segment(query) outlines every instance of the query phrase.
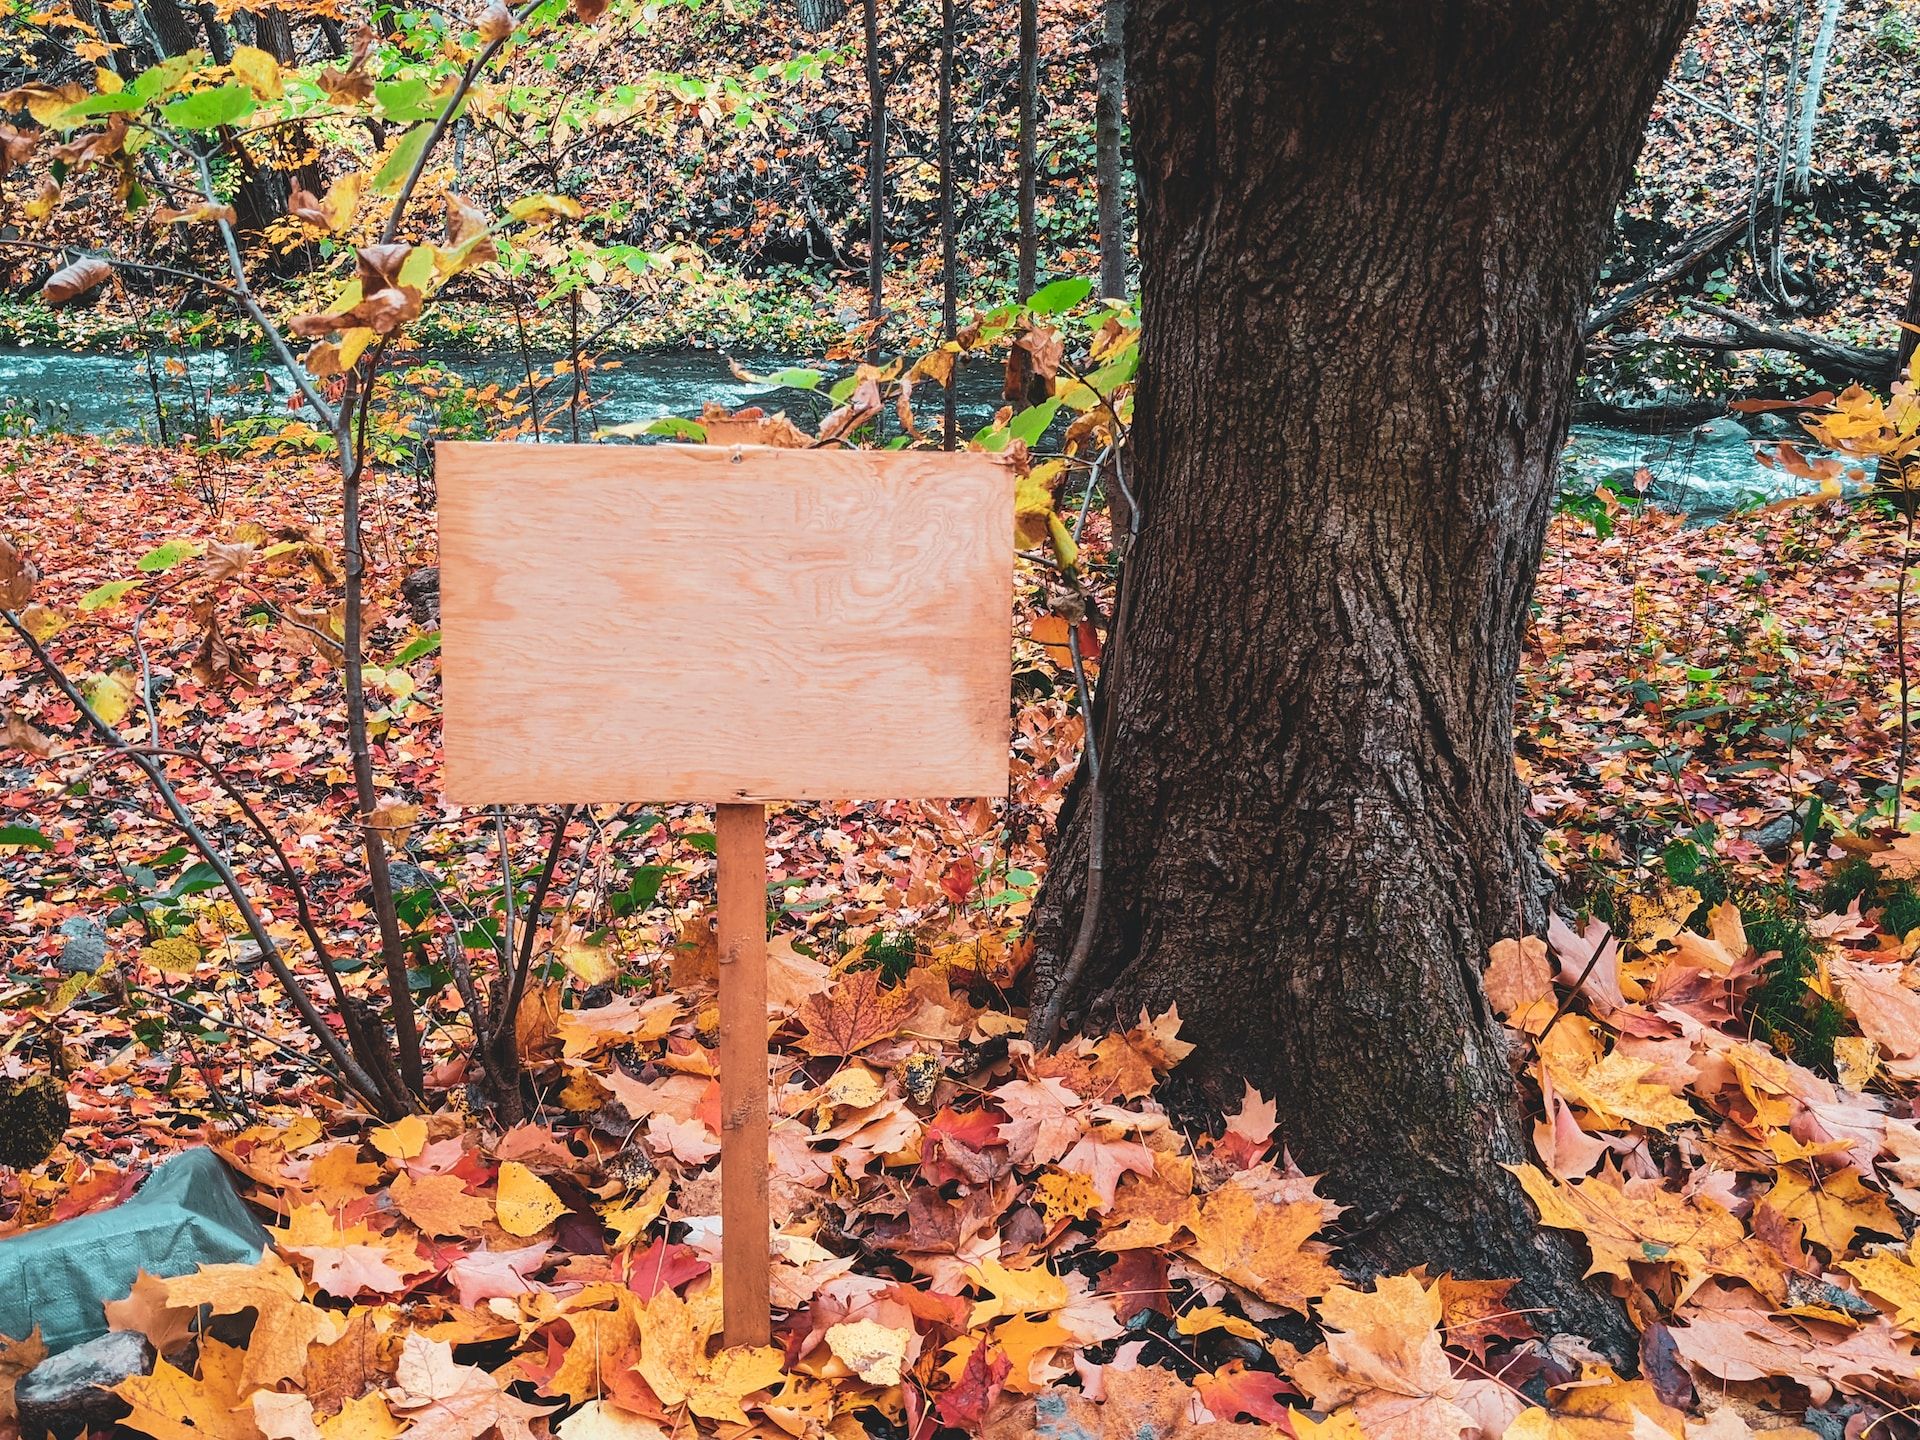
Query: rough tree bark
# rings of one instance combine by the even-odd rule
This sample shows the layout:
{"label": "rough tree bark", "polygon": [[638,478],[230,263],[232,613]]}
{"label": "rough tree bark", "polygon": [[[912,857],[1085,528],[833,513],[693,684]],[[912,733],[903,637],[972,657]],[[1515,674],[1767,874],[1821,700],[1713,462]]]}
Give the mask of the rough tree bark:
{"label": "rough tree bark", "polygon": [[843,18],[846,10],[845,0],[796,0],[795,7],[796,18],[802,31],[816,33],[830,28]]}
{"label": "rough tree bark", "polygon": [[[942,274],[941,339],[950,343],[956,335],[958,286],[957,259],[957,233],[954,186],[954,122],[953,89],[956,36],[955,0],[941,0],[941,27],[937,86],[938,96],[939,206]],[[957,408],[956,375],[950,372],[943,388],[942,446],[947,451],[955,450],[957,440]]]}
{"label": "rough tree bark", "polygon": [[1916,255],[1907,298],[1900,318],[1902,326],[1896,341],[1894,373],[1896,377],[1903,373],[1920,343],[1920,240],[1917,240]]}
{"label": "rough tree bark", "polygon": [[1120,300],[1126,296],[1126,248],[1122,135],[1124,111],[1124,36],[1128,0],[1106,0],[1103,9],[1103,33],[1097,61],[1095,120],[1096,158],[1096,199],[1098,216],[1101,296]]}
{"label": "rough tree bark", "polygon": [[[1692,11],[1690,0],[1461,0],[1423,5],[1392,0],[1135,0],[1127,40],[1145,328],[1130,476],[1144,521],[1126,569],[1097,714],[1105,805],[1105,881],[1095,945],[1068,1012],[1089,1029],[1177,1005],[1198,1053],[1185,1064],[1186,1103],[1237,1104],[1243,1078],[1278,1100],[1286,1146],[1346,1206],[1343,1259],[1354,1267],[1522,1277],[1528,1303],[1551,1308],[1556,1323],[1626,1352],[1632,1335],[1616,1307],[1579,1282],[1585,1257],[1536,1221],[1502,1164],[1526,1158],[1516,1081],[1479,977],[1490,944],[1544,923],[1542,895],[1512,756],[1513,684],[1568,419],[1580,325],[1651,103]],[[1081,918],[1091,810],[1084,773],[1071,790],[1037,922],[1036,1000],[1059,979]]]}
{"label": "rough tree bark", "polygon": [[1016,184],[1017,194],[1017,286],[1020,299],[1033,294],[1037,279],[1037,231],[1036,198],[1038,60],[1037,55],[1037,0],[1019,0],[1017,30],[1017,65],[1016,88],[1017,124]]}
{"label": "rough tree bark", "polygon": [[878,360],[881,325],[885,315],[883,294],[886,255],[885,222],[887,134],[887,95],[879,51],[879,23],[878,0],[863,0],[865,68],[869,100],[868,187],[869,230],[868,315],[870,326],[866,355],[871,362]]}

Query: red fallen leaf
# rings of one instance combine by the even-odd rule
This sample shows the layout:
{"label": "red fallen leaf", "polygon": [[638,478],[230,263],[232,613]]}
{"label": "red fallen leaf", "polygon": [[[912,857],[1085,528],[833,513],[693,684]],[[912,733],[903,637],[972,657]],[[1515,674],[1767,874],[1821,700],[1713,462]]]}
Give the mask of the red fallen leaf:
{"label": "red fallen leaf", "polygon": [[1299,1396],[1299,1392],[1277,1373],[1247,1369],[1242,1361],[1235,1360],[1211,1374],[1198,1375],[1193,1383],[1204,1404],[1220,1420],[1234,1420],[1243,1415],[1278,1425],[1292,1433],[1289,1408],[1278,1400],[1281,1395]]}
{"label": "red fallen leaf", "polygon": [[923,1290],[901,1283],[896,1283],[882,1293],[885,1297],[903,1304],[917,1321],[944,1329],[956,1335],[966,1332],[973,1305],[966,1298],[935,1291]]}
{"label": "red fallen leaf", "polygon": [[921,1175],[929,1184],[937,1186],[953,1180],[977,1186],[983,1185],[1012,1168],[1007,1147],[999,1142],[999,1128],[1006,1118],[997,1111],[984,1107],[962,1113],[945,1106],[927,1126],[922,1145]]}
{"label": "red fallen leaf", "polygon": [[956,906],[965,905],[978,880],[978,868],[971,856],[962,856],[957,862],[947,868],[940,882],[940,890]]}
{"label": "red fallen leaf", "polygon": [[1661,1400],[1676,1409],[1686,1410],[1693,1404],[1694,1389],[1689,1372],[1680,1356],[1671,1331],[1665,1324],[1655,1321],[1641,1334],[1640,1353],[1642,1376],[1650,1383]]}
{"label": "red fallen leaf", "polygon": [[711,1266],[688,1245],[668,1242],[664,1237],[657,1237],[644,1251],[628,1252],[625,1284],[644,1302],[663,1289],[678,1290],[687,1283],[709,1272]]}
{"label": "red fallen leaf", "polygon": [[955,1385],[939,1394],[935,1402],[935,1411],[944,1425],[974,1433],[984,1424],[987,1411],[993,1400],[998,1396],[1011,1369],[1011,1359],[998,1347],[986,1341],[975,1346]]}
{"label": "red fallen leaf", "polygon": [[1096,1293],[1117,1297],[1116,1319],[1124,1325],[1141,1313],[1150,1310],[1170,1317],[1173,1312],[1168,1275],[1168,1258],[1165,1251],[1143,1247],[1120,1251],[1114,1263],[1099,1275],[1094,1286]]}

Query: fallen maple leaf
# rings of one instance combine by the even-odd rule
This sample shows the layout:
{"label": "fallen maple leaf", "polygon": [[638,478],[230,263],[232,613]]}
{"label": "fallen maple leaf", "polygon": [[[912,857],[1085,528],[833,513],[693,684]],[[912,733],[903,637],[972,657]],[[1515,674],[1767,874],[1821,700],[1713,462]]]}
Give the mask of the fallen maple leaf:
{"label": "fallen maple leaf", "polygon": [[880,970],[872,968],[844,973],[830,990],[810,996],[797,1011],[805,1032],[795,1043],[809,1054],[846,1058],[896,1034],[918,1005],[905,987],[882,989]]}
{"label": "fallen maple leaf", "polygon": [[46,1358],[49,1352],[36,1325],[28,1337],[17,1340],[0,1336],[0,1426],[12,1421],[17,1414],[14,1388],[19,1378]]}
{"label": "fallen maple leaf", "polygon": [[190,1375],[158,1359],[152,1374],[127,1377],[112,1388],[131,1408],[120,1423],[161,1440],[263,1440],[250,1406],[242,1398],[241,1351],[204,1338],[199,1351],[199,1376]]}
{"label": "fallen maple leaf", "polygon": [[403,1174],[394,1179],[389,1189],[395,1208],[425,1234],[438,1237],[463,1235],[479,1228],[495,1217],[495,1208],[483,1197],[467,1193],[464,1179],[454,1174],[415,1176]]}
{"label": "fallen maple leaf", "polygon": [[1864,1230],[1891,1236],[1901,1235],[1903,1230],[1882,1196],[1865,1188],[1856,1172],[1848,1170],[1831,1171],[1816,1178],[1793,1166],[1779,1170],[1775,1184],[1758,1202],[1803,1225],[1808,1239],[1825,1247],[1836,1258],[1845,1253],[1857,1232]]}
{"label": "fallen maple leaf", "polygon": [[1195,1238],[1185,1251],[1198,1263],[1271,1303],[1305,1314],[1310,1301],[1328,1292],[1341,1278],[1328,1262],[1333,1247],[1312,1238],[1340,1209],[1316,1197],[1278,1204],[1258,1197],[1236,1179],[1201,1199],[1188,1227]]}
{"label": "fallen maple leaf", "polygon": [[1671,1265],[1678,1276],[1678,1305],[1714,1275],[1744,1279],[1762,1294],[1776,1297],[1785,1293],[1780,1267],[1749,1242],[1744,1225],[1707,1195],[1674,1193],[1653,1180],[1621,1180],[1609,1173],[1561,1186],[1531,1165],[1509,1166],[1540,1211],[1542,1224],[1584,1234],[1594,1257],[1588,1275],[1608,1274],[1634,1285],[1633,1265]]}
{"label": "fallen maple leaf", "polygon": [[1061,1158],[1081,1137],[1085,1127],[1075,1113],[1081,1103],[1080,1097],[1055,1078],[1045,1077],[1034,1080],[1014,1080],[989,1092],[997,1105],[1010,1117],[998,1127],[998,1137],[1006,1144],[1013,1161],[1026,1166],[1049,1164]]}
{"label": "fallen maple leaf", "polygon": [[385,1392],[389,1402],[410,1424],[407,1434],[418,1440],[475,1440],[493,1430],[500,1440],[537,1440],[528,1422],[550,1410],[509,1395],[485,1370],[455,1362],[448,1342],[430,1340],[416,1333],[407,1336],[395,1373],[395,1384]]}
{"label": "fallen maple leaf", "polygon": [[1350,1403],[1368,1440],[1455,1440],[1473,1430],[1502,1428],[1485,1426],[1481,1407],[1488,1401],[1511,1403],[1507,1420],[1524,1407],[1510,1401],[1511,1393],[1489,1381],[1456,1378],[1438,1333],[1443,1311],[1438,1286],[1424,1286],[1412,1275],[1382,1277],[1370,1293],[1338,1285],[1317,1303],[1327,1338],[1326,1349],[1313,1352],[1295,1368],[1294,1377],[1320,1410],[1329,1410]]}

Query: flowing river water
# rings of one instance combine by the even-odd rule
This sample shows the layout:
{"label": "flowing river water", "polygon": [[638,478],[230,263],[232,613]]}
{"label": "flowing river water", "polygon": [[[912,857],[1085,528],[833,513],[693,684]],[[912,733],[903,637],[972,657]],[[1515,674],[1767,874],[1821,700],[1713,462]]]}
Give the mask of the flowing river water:
{"label": "flowing river water", "polygon": [[[75,353],[49,348],[0,349],[0,432],[121,434],[153,440],[208,433],[216,417],[225,426],[283,410],[289,387],[284,372],[244,353],[218,349],[171,355]],[[1757,461],[1755,445],[1788,427],[1766,417],[1753,427],[1727,417],[1677,432],[1615,425],[1576,425],[1562,462],[1562,489],[1579,495],[1606,481],[1620,494],[1642,489],[1651,503],[1708,521],[1741,507],[1795,493],[1802,483]],[[590,413],[580,425],[584,439],[595,428],[697,414],[706,402],[784,408],[804,425],[826,408],[822,397],[769,389],[734,377],[726,357],[707,350],[660,350],[605,357],[589,377]],[[471,384],[509,387],[525,381],[525,361],[513,351],[415,354],[409,363],[437,365]],[[999,403],[997,375],[983,364],[962,375],[958,411],[963,435],[987,423]],[[563,433],[571,385],[563,381],[549,388],[542,408],[550,434],[559,415]],[[743,356],[744,368],[764,374],[792,361]],[[924,386],[923,426],[937,417],[938,393]]]}

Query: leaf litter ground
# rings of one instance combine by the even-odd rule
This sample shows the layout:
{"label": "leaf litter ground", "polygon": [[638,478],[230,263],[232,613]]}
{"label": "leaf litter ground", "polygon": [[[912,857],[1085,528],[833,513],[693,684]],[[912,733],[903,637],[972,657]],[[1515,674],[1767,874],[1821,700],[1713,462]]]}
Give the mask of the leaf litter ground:
{"label": "leaf litter ground", "polygon": [[[434,1010],[443,1111],[380,1127],[321,1090],[272,984],[145,797],[70,737],[77,717],[6,651],[0,705],[53,742],[51,757],[0,756],[0,877],[15,1069],[58,1044],[76,1120],[51,1162],[3,1182],[10,1233],[87,1212],[125,1195],[145,1162],[185,1143],[214,1144],[275,1228],[263,1261],[135,1282],[107,1319],[150,1336],[168,1361],[124,1386],[131,1429],[158,1437],[784,1436],[1264,1433],[1398,1437],[1911,1433],[1920,1390],[1920,1124],[1920,997],[1912,981],[1920,844],[1857,838],[1888,786],[1899,718],[1892,645],[1897,528],[1867,507],[1770,511],[1695,530],[1647,512],[1620,516],[1611,537],[1555,522],[1516,720],[1524,775],[1569,907],[1546,938],[1498,946],[1486,978],[1523,1074],[1536,1151],[1518,1171],[1545,1224],[1572,1232],[1642,1330],[1641,1378],[1621,1379],[1577,1337],[1541,1333],[1500,1281],[1415,1273],[1354,1284],[1338,1270],[1342,1207],[1285,1158],[1286,1118],[1255,1092],[1203,1135],[1173,1123],[1153,1092],[1189,1050],[1173,1014],[1035,1055],[1019,1037],[1020,929],[1078,737],[1054,645],[1018,643],[1013,779],[1005,802],[812,806],[773,817],[774,1344],[727,1348],[719,1333],[710,833],[699,809],[599,811],[573,833],[546,934],[553,956],[520,1034],[544,1103],[540,1122],[503,1130],[461,1103],[461,1032]],[[292,462],[240,468],[171,452],[39,439],[0,447],[11,539],[39,564],[55,648],[135,725],[146,724],[129,643],[137,627],[157,724],[272,815],[340,957],[370,952],[371,912],[340,857],[352,807],[327,632],[339,551],[324,472]],[[428,906],[414,923],[484,927],[497,881],[489,820],[438,806],[431,619],[410,617],[400,578],[432,560],[427,495],[394,483],[374,511],[379,788]],[[291,894],[229,800],[182,767],[183,783],[269,903],[276,932],[296,939]],[[106,930],[108,967],[77,982],[57,963],[83,920]],[[215,606],[150,603],[238,565],[245,581]],[[35,1338],[0,1347],[0,1429]],[[513,830],[518,863],[531,865],[538,838],[525,818]]]}

